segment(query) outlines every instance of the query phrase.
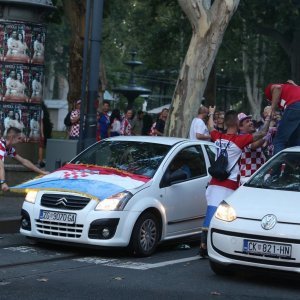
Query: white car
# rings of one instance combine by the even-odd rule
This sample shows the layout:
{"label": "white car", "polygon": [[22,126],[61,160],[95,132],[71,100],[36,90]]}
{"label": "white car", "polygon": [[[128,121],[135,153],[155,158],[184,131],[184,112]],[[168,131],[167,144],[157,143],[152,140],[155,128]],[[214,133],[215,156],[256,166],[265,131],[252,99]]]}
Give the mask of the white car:
{"label": "white car", "polygon": [[285,271],[300,272],[300,147],[292,147],[284,150],[273,157],[252,176],[249,181],[242,186],[220,204],[211,222],[208,235],[208,251],[211,267],[216,274],[227,274],[238,266]]}
{"label": "white car", "polygon": [[207,170],[215,155],[215,148],[213,143],[176,138],[131,136],[133,137],[116,137],[107,139],[93,145],[73,159],[70,163],[48,175],[17,186],[14,190],[20,189],[28,191],[27,195],[22,208],[21,233],[26,236],[49,241],[81,244],[105,247],[128,247],[135,255],[144,256],[152,254],[155,250],[159,242],[174,239],[188,237],[200,233],[202,223],[206,210],[205,191],[210,177]]}

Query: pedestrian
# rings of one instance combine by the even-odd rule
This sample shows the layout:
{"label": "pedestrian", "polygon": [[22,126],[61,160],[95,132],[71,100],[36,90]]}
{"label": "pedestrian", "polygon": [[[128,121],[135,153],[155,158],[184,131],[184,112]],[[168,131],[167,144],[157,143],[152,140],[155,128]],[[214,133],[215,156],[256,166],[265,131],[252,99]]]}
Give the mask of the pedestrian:
{"label": "pedestrian", "polygon": [[150,135],[151,129],[153,122],[153,120],[149,113],[144,113],[143,122],[143,126],[141,134],[144,136],[146,136]]}
{"label": "pedestrian", "polygon": [[207,256],[207,233],[210,222],[218,206],[223,200],[234,192],[239,186],[239,180],[240,172],[238,162],[242,153],[242,149],[246,146],[260,139],[265,136],[268,130],[270,122],[270,115],[266,120],[265,125],[261,131],[250,134],[239,135],[238,132],[239,126],[238,113],[232,110],[226,112],[224,121],[227,129],[225,134],[214,129],[214,125],[213,116],[215,111],[215,107],[209,107],[209,114],[208,127],[211,136],[211,140],[215,143],[217,150],[217,154],[216,158],[220,155],[221,151],[227,151],[228,162],[227,171],[231,173],[228,178],[222,181],[212,177],[212,178],[206,191],[207,209],[205,219],[203,223],[199,255],[203,257]]}
{"label": "pedestrian", "polygon": [[[268,133],[266,136],[261,139],[254,142],[246,146],[242,149],[242,153],[240,159],[240,173],[241,177],[240,180],[241,184],[245,183],[254,172],[266,162],[266,158],[263,151],[263,146],[265,142],[268,137]],[[247,115],[243,113],[238,113],[239,125],[239,131],[240,135],[251,134],[255,133],[256,131],[251,115]]]}
{"label": "pedestrian", "polygon": [[80,115],[81,101],[80,99],[75,102],[75,107],[72,111],[70,116],[71,126],[69,134],[69,139],[73,140],[77,140],[79,139],[80,131]]}
{"label": "pedestrian", "polygon": [[157,121],[154,128],[154,133],[153,135],[159,136],[163,136],[164,134],[165,123],[167,119],[169,111],[169,109],[165,108],[161,111],[161,112]]}
{"label": "pedestrian", "polygon": [[111,137],[115,136],[119,136],[121,133],[121,119],[120,110],[118,109],[113,109],[113,110],[110,117],[110,135]]}
{"label": "pedestrian", "polygon": [[20,129],[14,127],[10,127],[7,132],[5,137],[0,139],[0,182],[2,191],[8,191],[9,187],[5,179],[5,175],[4,160],[6,156],[14,158],[24,166],[29,169],[39,174],[44,175],[49,174],[49,172],[41,170],[33,164],[33,163],[17,154],[16,150],[13,146],[23,141],[24,138]]}
{"label": "pedestrian", "polygon": [[100,112],[97,125],[97,140],[102,140],[108,138],[110,135],[110,117],[108,113],[109,113],[110,107],[110,103],[107,101],[103,101],[102,108],[102,112]]}
{"label": "pedestrian", "polygon": [[220,111],[216,112],[214,116],[215,120],[215,129],[219,131],[224,133],[226,132],[224,124],[224,115],[225,115],[224,111]]}
{"label": "pedestrian", "polygon": [[41,110],[40,131],[40,136],[38,154],[38,164],[41,168],[45,167],[44,154],[45,148],[46,150],[47,140],[49,138],[51,138],[53,125],[50,120],[49,112],[48,111],[47,107],[44,102],[43,100],[41,103]]}
{"label": "pedestrian", "polygon": [[208,116],[208,108],[202,105],[201,105],[198,110],[198,115],[192,121],[190,128],[189,135],[189,139],[196,140],[206,140],[210,141],[210,135],[208,129],[206,125]]}
{"label": "pedestrian", "polygon": [[274,155],[288,146],[295,146],[300,145],[300,87],[291,80],[289,80],[285,83],[278,84],[270,83],[265,89],[265,93],[267,100],[271,102],[271,105],[273,112],[277,106],[283,111],[283,114],[274,139],[273,141],[274,147]]}
{"label": "pedestrian", "polygon": [[125,113],[125,115],[121,123],[121,135],[127,136],[131,136],[132,134],[132,127],[131,122],[133,114],[133,113],[132,109],[127,109]]}
{"label": "pedestrian", "polygon": [[132,125],[132,134],[137,136],[142,135],[143,123],[144,112],[141,110],[140,109],[137,113],[137,115],[133,118]]}

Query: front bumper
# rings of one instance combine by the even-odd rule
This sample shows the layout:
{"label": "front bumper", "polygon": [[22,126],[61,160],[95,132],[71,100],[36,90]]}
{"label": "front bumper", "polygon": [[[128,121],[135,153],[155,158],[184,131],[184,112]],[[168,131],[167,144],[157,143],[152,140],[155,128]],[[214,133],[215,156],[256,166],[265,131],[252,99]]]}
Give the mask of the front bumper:
{"label": "front bumper", "polygon": [[[117,211],[94,211],[95,203],[90,202],[84,209],[75,211],[63,210],[58,210],[46,208],[26,202],[23,203],[22,212],[22,216],[30,219],[26,222],[31,224],[29,226],[22,226],[27,225],[25,221],[21,223],[20,233],[26,236],[34,238],[65,243],[72,243],[108,247],[126,247],[129,243],[131,236],[132,229],[140,213],[139,212]],[[69,213],[76,213],[76,224],[66,224],[64,223],[40,220],[39,216],[41,209]],[[106,236],[102,235],[104,229]]]}
{"label": "front bumper", "polygon": [[[296,272],[300,273],[300,236],[295,234],[299,229],[299,225],[291,224],[277,224],[276,229],[268,231],[262,230],[260,227],[260,222],[253,220],[237,220],[231,223],[222,222],[214,219],[209,230],[208,241],[208,253],[211,260],[224,265],[239,265],[270,269]],[[246,240],[259,241],[263,243],[270,243],[287,245],[291,245],[291,257],[278,257],[280,256],[253,253],[249,253],[244,250],[244,241]],[[294,233],[288,235],[289,232]]]}

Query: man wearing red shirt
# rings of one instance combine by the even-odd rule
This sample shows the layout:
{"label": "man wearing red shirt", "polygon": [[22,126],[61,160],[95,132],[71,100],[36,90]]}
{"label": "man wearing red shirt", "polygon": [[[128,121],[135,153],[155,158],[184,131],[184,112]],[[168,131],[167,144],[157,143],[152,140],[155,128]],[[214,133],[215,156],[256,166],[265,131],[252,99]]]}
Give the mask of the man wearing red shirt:
{"label": "man wearing red shirt", "polygon": [[219,204],[236,190],[240,185],[239,181],[240,173],[238,161],[239,161],[244,147],[262,138],[267,134],[270,122],[270,116],[266,117],[266,122],[261,130],[252,134],[238,135],[239,124],[238,113],[232,110],[226,112],[224,121],[227,129],[225,134],[214,129],[214,125],[213,116],[216,108],[209,106],[209,113],[208,128],[210,132],[212,142],[215,143],[217,150],[217,157],[219,156],[222,150],[225,150],[228,158],[228,162],[227,171],[230,171],[230,176],[226,179],[221,181],[213,177],[212,178],[206,190],[207,210],[205,219],[202,227],[201,242],[199,255],[203,257],[207,256],[207,233],[210,222]]}
{"label": "man wearing red shirt", "polygon": [[283,84],[269,84],[265,89],[265,93],[266,97],[271,103],[272,110],[274,110],[277,105],[283,111],[283,115],[276,133],[275,137],[273,141],[274,147],[274,155],[288,146],[295,146],[300,145],[300,86],[296,85],[292,80],[290,80]]}

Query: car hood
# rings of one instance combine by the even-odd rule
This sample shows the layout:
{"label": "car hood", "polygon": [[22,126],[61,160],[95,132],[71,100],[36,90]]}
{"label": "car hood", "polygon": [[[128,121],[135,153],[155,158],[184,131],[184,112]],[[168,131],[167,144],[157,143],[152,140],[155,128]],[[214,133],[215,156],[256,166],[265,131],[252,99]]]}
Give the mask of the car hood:
{"label": "car hood", "polygon": [[151,179],[147,177],[134,174],[112,168],[102,167],[87,165],[69,164],[53,172],[48,175],[31,180],[11,188],[12,191],[17,192],[27,192],[31,190],[41,190],[69,192],[75,192],[82,195],[102,200],[108,197],[123,191],[125,190],[137,188],[143,185]]}
{"label": "car hood", "polygon": [[256,219],[262,219],[265,215],[270,214],[276,215],[278,221],[287,222],[300,222],[300,193],[293,191],[287,191],[263,189],[242,186],[229,197],[225,201],[233,207],[237,213],[237,217]]}

